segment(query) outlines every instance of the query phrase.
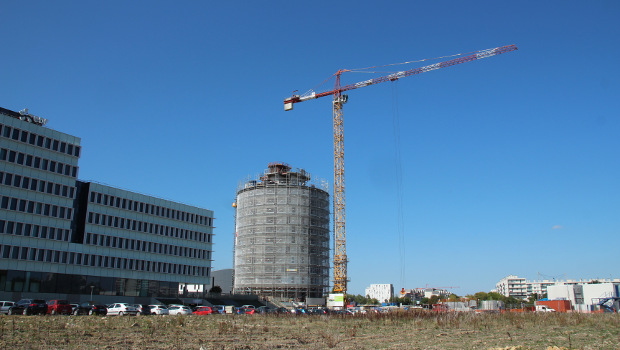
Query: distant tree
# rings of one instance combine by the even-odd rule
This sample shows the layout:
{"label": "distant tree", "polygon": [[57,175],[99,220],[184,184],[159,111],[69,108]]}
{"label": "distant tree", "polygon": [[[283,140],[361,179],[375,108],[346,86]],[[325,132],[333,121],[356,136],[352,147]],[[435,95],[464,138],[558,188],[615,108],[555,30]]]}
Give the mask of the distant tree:
{"label": "distant tree", "polygon": [[595,280],[590,281],[588,284],[601,284],[601,283],[600,281],[595,279]]}
{"label": "distant tree", "polygon": [[216,285],[211,288],[210,287],[209,293],[221,294],[222,292],[222,288],[219,286]]}
{"label": "distant tree", "polygon": [[437,304],[437,303],[439,300],[439,296],[435,295],[432,295],[429,300],[429,303],[430,305]]}
{"label": "distant tree", "polygon": [[426,297],[425,297],[421,299],[421,304],[428,305],[429,305],[429,303],[430,299]]}
{"label": "distant tree", "polygon": [[488,300],[489,296],[488,297],[488,293],[484,292],[478,292],[474,294],[474,299],[481,300]]}
{"label": "distant tree", "polygon": [[454,302],[458,301],[460,297],[457,295],[453,293],[449,295],[448,300],[449,301]]}
{"label": "distant tree", "polygon": [[503,301],[505,297],[505,296],[499,293],[495,292],[490,292],[486,295],[488,295],[488,299],[485,300],[498,300]]}

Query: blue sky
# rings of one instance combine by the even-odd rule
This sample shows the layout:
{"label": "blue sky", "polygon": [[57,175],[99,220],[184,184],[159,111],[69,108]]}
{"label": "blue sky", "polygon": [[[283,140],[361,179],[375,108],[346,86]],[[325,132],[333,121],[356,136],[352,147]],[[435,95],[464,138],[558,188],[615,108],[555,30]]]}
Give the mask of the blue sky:
{"label": "blue sky", "polygon": [[[356,68],[422,59],[516,44],[518,51],[352,91],[344,112],[349,293],[360,294],[371,283],[393,283],[396,288],[458,286],[457,295],[491,290],[499,279],[511,273],[534,280],[539,274],[572,278],[617,278],[618,247],[620,242],[620,165],[620,71],[618,67],[619,1],[469,1],[383,1],[379,2],[205,1],[2,1],[0,29],[0,106],[14,110],[29,108],[31,113],[49,119],[48,127],[81,137],[83,150],[78,177],[215,210],[216,219],[214,269],[232,267],[233,203],[238,180],[265,170],[267,162],[282,161],[333,182],[332,104],[329,97],[297,104],[292,112],[283,111],[282,100],[296,91],[310,90],[341,68]],[[343,83],[355,83],[375,76],[353,72],[343,76]],[[398,202],[395,168],[402,166],[402,204]],[[399,120],[400,159],[397,163],[393,120]],[[403,212],[403,230],[398,229],[399,210]],[[411,69],[426,63],[392,69]]]}

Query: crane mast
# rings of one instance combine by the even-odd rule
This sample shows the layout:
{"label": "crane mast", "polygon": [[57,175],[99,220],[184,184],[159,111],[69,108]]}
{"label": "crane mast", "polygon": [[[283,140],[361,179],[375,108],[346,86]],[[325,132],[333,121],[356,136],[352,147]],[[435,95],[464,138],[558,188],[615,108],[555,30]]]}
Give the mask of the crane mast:
{"label": "crane mast", "polygon": [[348,280],[347,275],[347,265],[345,223],[345,180],[343,126],[343,106],[349,98],[343,92],[384,82],[397,80],[402,78],[451,66],[514,51],[518,49],[515,44],[491,49],[478,51],[474,54],[410,70],[397,72],[392,74],[344,86],[340,86],[340,75],[351,70],[342,69],[335,73],[335,85],[333,90],[317,93],[312,90],[302,95],[294,95],[284,100],[285,111],[292,110],[295,103],[303,102],[309,100],[327,96],[333,96],[334,159],[334,284],[333,293],[343,293],[346,297]]}

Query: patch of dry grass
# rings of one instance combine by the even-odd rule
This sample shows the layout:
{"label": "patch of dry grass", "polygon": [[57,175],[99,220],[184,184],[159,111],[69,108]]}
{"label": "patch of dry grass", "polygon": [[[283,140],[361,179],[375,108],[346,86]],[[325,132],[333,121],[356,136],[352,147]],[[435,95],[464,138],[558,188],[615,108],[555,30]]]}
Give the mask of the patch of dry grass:
{"label": "patch of dry grass", "polygon": [[521,313],[489,314],[413,312],[396,312],[387,314],[374,314],[355,316],[290,316],[250,315],[170,316],[129,317],[67,316],[0,316],[0,349],[238,349],[425,349],[620,349],[620,314],[551,314]]}

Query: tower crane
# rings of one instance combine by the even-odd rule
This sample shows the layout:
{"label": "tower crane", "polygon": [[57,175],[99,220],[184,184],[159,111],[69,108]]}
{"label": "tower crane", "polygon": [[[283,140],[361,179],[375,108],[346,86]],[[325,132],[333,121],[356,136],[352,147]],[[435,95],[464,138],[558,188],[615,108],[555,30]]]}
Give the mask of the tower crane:
{"label": "tower crane", "polygon": [[335,81],[334,89],[318,93],[312,90],[302,95],[296,94],[284,99],[284,111],[292,110],[295,103],[302,102],[327,96],[333,96],[334,159],[334,283],[333,292],[347,294],[347,265],[345,223],[345,178],[344,155],[343,124],[343,106],[348,100],[348,96],[344,92],[388,81],[395,81],[402,78],[481,59],[517,50],[515,44],[491,49],[476,51],[474,54],[405,71],[401,71],[388,75],[352,84],[341,86],[340,78],[343,73],[352,71],[348,69],[341,69],[334,73]]}

